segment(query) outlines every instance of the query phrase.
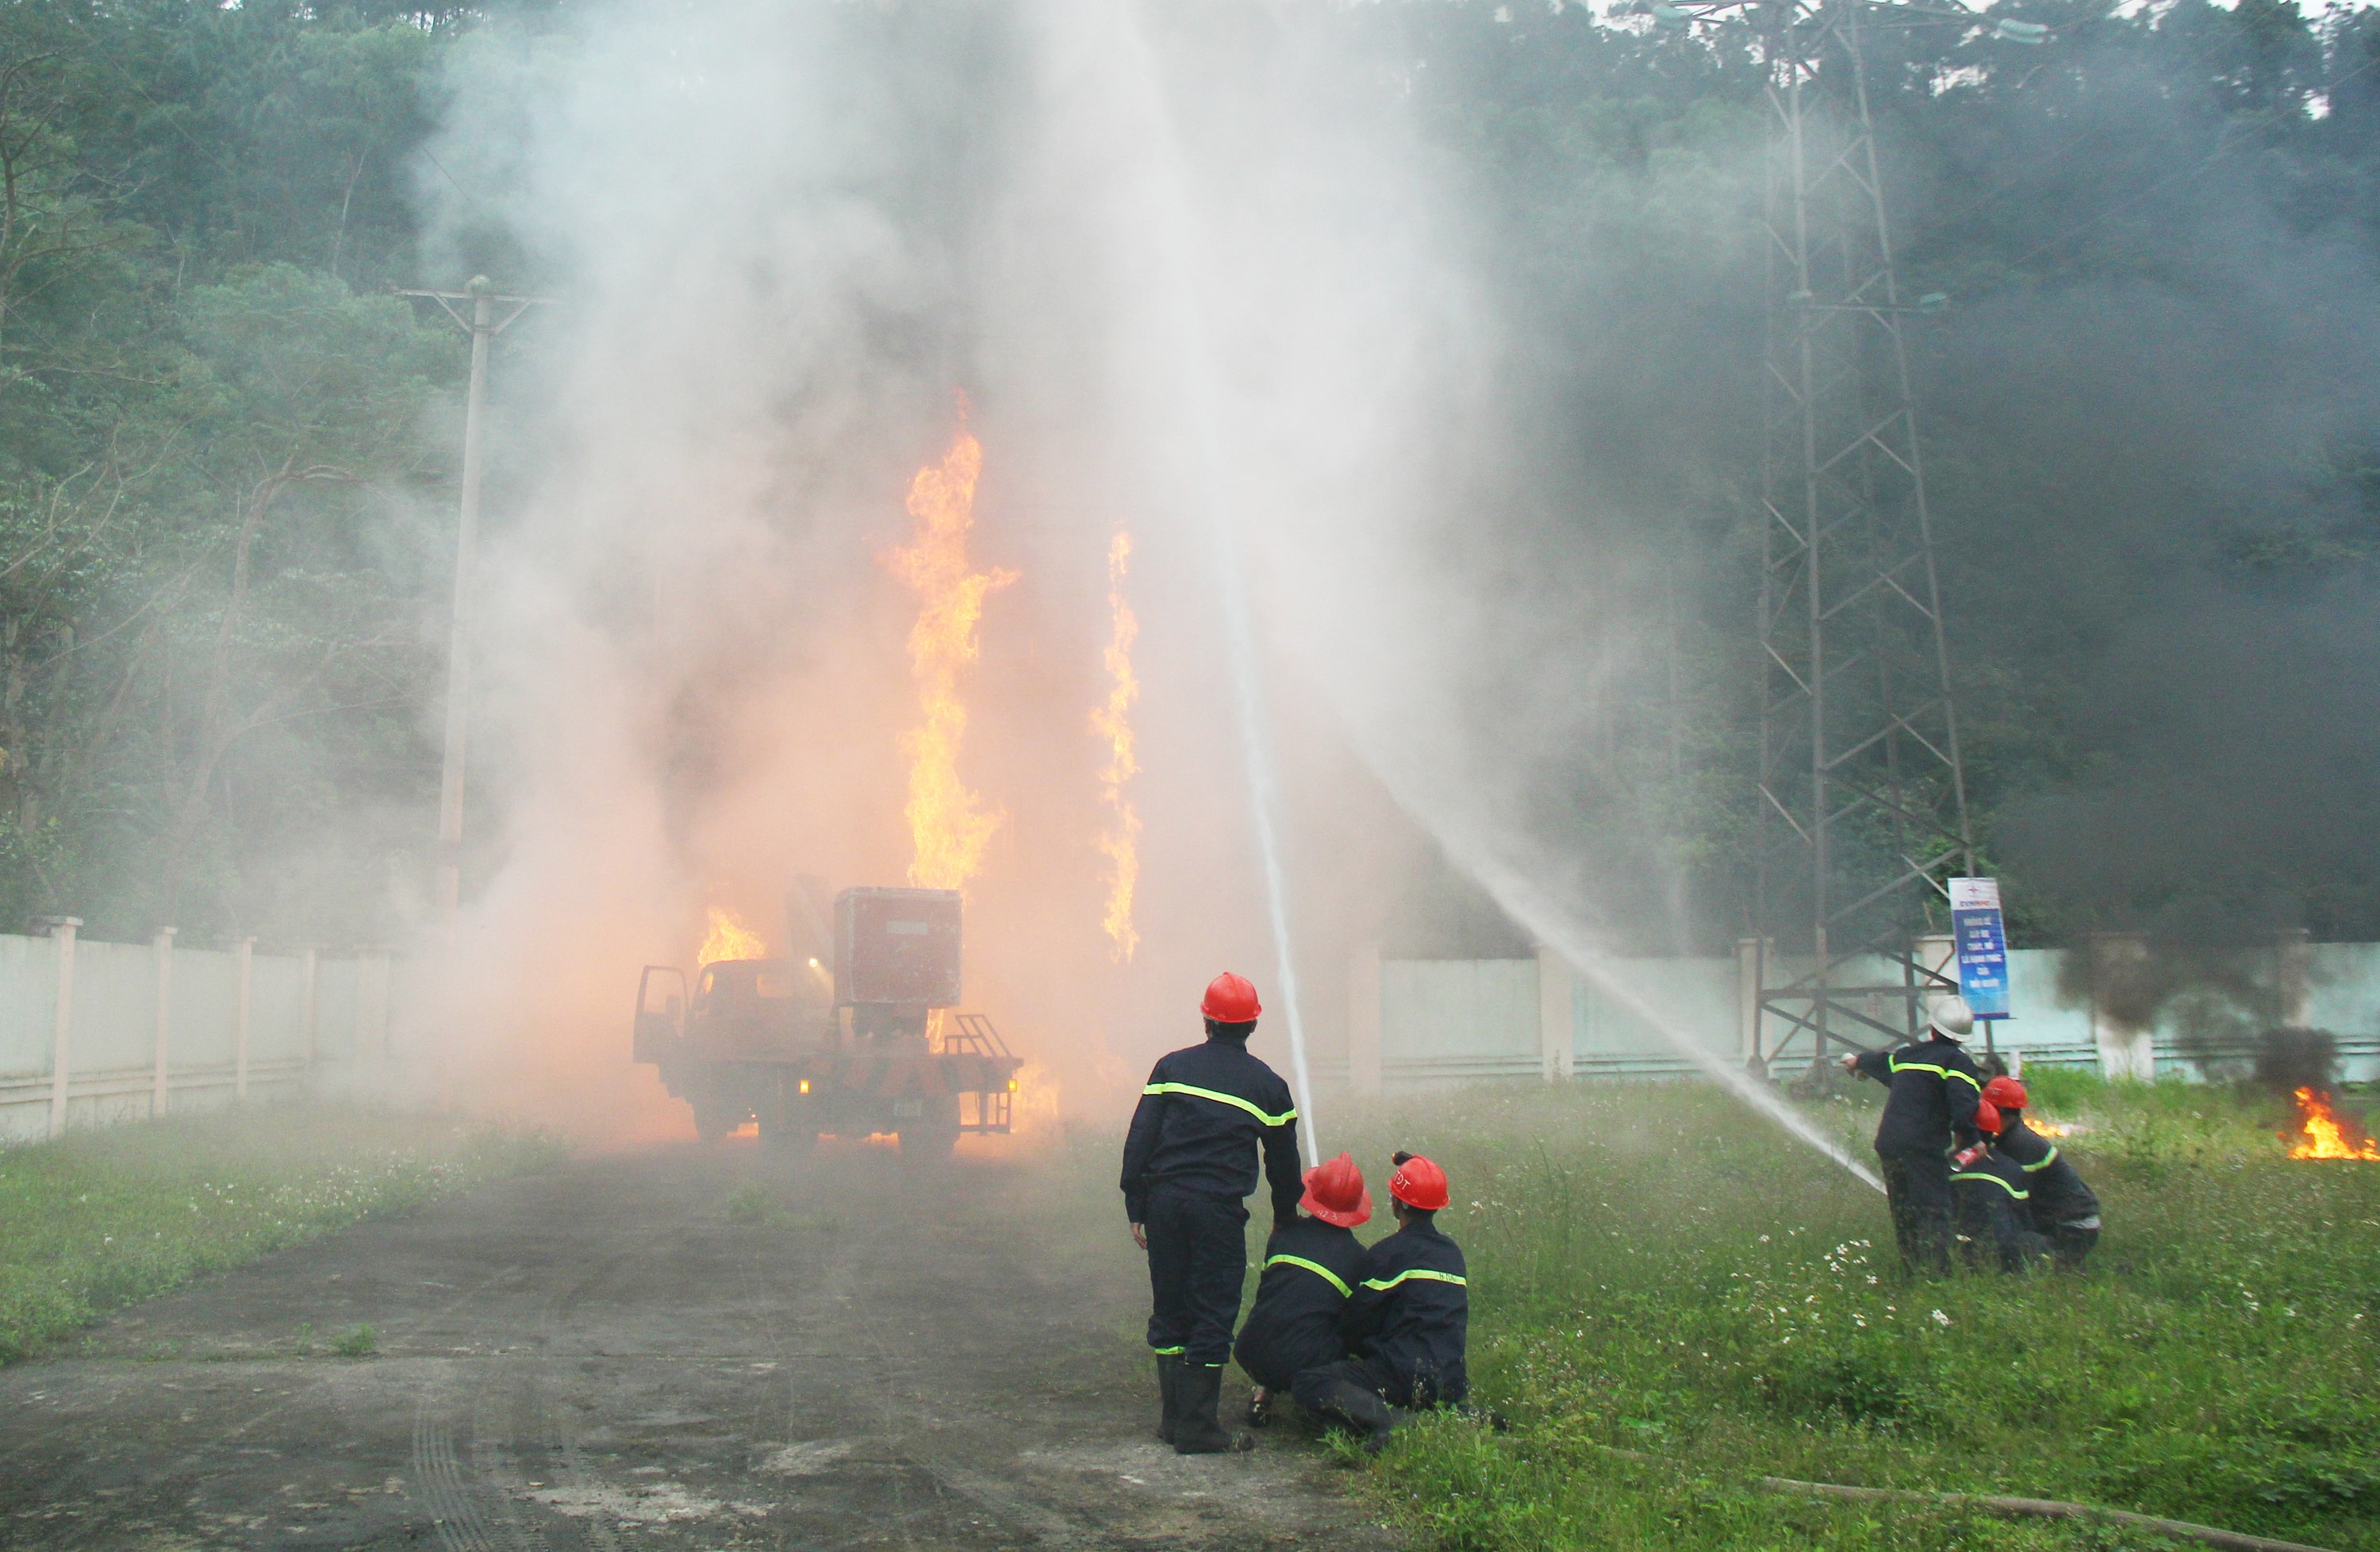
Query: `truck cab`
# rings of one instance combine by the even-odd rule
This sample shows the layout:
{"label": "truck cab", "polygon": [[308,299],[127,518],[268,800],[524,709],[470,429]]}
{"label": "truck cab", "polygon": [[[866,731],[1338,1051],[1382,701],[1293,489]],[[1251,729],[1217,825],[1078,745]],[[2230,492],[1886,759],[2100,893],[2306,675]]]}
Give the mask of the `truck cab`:
{"label": "truck cab", "polygon": [[960,898],[954,891],[884,888],[846,890],[835,902],[832,972],[817,958],[789,957],[716,961],[698,966],[692,988],[674,965],[644,966],[633,1029],[633,1061],[656,1066],[667,1092],[690,1103],[698,1135],[713,1141],[757,1119],[765,1144],[799,1152],[823,1134],[859,1136],[893,1133],[905,1153],[946,1156],[962,1133],[1007,1134],[1020,1062],[981,1014],[960,1012]]}

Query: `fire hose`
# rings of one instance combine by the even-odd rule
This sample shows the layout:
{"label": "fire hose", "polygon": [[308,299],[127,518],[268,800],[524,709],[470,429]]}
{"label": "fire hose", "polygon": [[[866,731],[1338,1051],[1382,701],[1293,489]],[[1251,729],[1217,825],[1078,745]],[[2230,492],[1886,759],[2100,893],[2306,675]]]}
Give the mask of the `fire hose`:
{"label": "fire hose", "polygon": [[[2070,1502],[2015,1497],[1871,1487],[1814,1482],[1764,1475],[1752,1479],[1753,1485],[1768,1492],[1863,1502],[1897,1502],[1978,1510],[2005,1518],[2083,1521],[2120,1525],[2222,1549],[2226,1552],[2330,1552],[2325,1548],[2128,1511]],[[1612,1446],[1595,1445],[1600,1452],[1640,1463],[1675,1466],[1681,1462]]]}

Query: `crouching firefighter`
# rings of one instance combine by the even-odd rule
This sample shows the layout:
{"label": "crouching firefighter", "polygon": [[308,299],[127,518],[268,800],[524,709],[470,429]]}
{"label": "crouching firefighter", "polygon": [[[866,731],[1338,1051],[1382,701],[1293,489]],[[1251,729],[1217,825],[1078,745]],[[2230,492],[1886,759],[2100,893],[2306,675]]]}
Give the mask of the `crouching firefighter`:
{"label": "crouching firefighter", "polygon": [[1951,1229],[1950,1150],[1953,1130],[1970,1128],[1984,1080],[1960,1043],[1973,1029],[1973,1013],[1961,997],[1947,995],[1933,1002],[1924,1039],[1892,1049],[1860,1052],[1842,1058],[1844,1069],[1888,1085],[1888,1096],[1875,1140],[1900,1259],[1912,1271],[1948,1273]]}
{"label": "crouching firefighter", "polygon": [[1345,1152],[1304,1175],[1305,1188],[1295,1220],[1276,1226],[1266,1244],[1266,1256],[1254,1304],[1232,1349],[1235,1361],[1257,1385],[1248,1422],[1263,1427],[1274,1399],[1293,1388],[1298,1374],[1334,1363],[1345,1354],[1341,1331],[1343,1310],[1354,1285],[1362,1279],[1365,1248],[1351,1231],[1369,1219],[1373,1206],[1360,1170]]}
{"label": "crouching firefighter", "polygon": [[2003,1272],[2025,1271],[2034,1259],[2049,1252],[2049,1242],[2034,1229],[2029,1205],[2030,1192],[2025,1174],[2014,1159],[1992,1145],[2004,1124],[1997,1109],[1987,1098],[1977,1105],[1972,1123],[1983,1139],[1953,1155],[1952,1184],[1956,1225],[1964,1258],[1970,1266],[1980,1265],[1987,1253]]}
{"label": "crouching firefighter", "polygon": [[2032,1227],[2048,1239],[2058,1269],[2076,1272],[2096,1243],[2101,1227],[2099,1201],[2058,1147],[2026,1125],[2023,1116],[2028,1096],[2020,1080],[2002,1074],[1986,1083],[1983,1097],[1998,1109],[2003,1122],[1995,1146],[2021,1167],[2029,1183]]}
{"label": "crouching firefighter", "polygon": [[1143,1091],[1125,1141],[1121,1182],[1133,1238],[1148,1254],[1153,1304],[1147,1340],[1155,1352],[1162,1409],[1160,1435],[1184,1455],[1252,1449],[1253,1436],[1226,1431],[1217,1419],[1222,1368],[1230,1354],[1246,1264],[1244,1199],[1258,1186],[1258,1158],[1270,1183],[1275,1225],[1293,1222],[1302,1191],[1293,1101],[1286,1084],[1245,1048],[1261,1009],[1253,985],[1230,972],[1210,983],[1202,1003],[1208,1040],[1160,1058]]}
{"label": "crouching firefighter", "polygon": [[1345,1311],[1342,1333],[1354,1356],[1297,1375],[1292,1391],[1304,1409],[1364,1434],[1366,1449],[1377,1452],[1403,1418],[1399,1410],[1460,1405],[1466,1400],[1467,1291],[1464,1257],[1455,1243],[1437,1228],[1434,1215],[1449,1202],[1448,1183],[1442,1170],[1424,1157],[1399,1152],[1389,1187],[1400,1230],[1369,1247]]}

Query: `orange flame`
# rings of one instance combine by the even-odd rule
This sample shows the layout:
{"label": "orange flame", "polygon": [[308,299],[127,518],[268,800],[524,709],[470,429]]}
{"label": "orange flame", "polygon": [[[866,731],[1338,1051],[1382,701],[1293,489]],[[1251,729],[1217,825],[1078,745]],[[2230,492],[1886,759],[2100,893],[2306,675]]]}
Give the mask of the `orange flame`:
{"label": "orange flame", "polygon": [[2294,1093],[2306,1141],[2291,1147],[2289,1157],[2294,1159],[2332,1159],[2380,1161],[2380,1145],[2368,1137],[2350,1145],[2326,1095],[2301,1085]]}
{"label": "orange flame", "polygon": [[722,961],[765,958],[765,940],[747,927],[732,909],[714,905],[708,911],[708,933],[698,959],[698,964],[705,965]]}
{"label": "orange flame", "polygon": [[1119,529],[1112,538],[1108,558],[1112,634],[1103,657],[1111,683],[1105,705],[1092,710],[1090,731],[1109,742],[1109,761],[1099,773],[1102,801],[1113,813],[1113,823],[1099,838],[1098,846],[1112,866],[1103,927],[1112,941],[1114,957],[1129,963],[1139,940],[1132,920],[1137,873],[1136,842],[1142,823],[1125,788],[1138,770],[1129,713],[1140,692],[1130,657],[1138,624],[1123,590],[1133,544],[1128,532]]}
{"label": "orange flame", "polygon": [[1016,581],[1017,572],[1002,569],[972,571],[965,546],[983,454],[977,439],[962,428],[941,465],[919,470],[908,493],[907,509],[917,522],[911,544],[883,553],[881,562],[922,598],[919,613],[908,642],[924,721],[901,738],[901,748],[911,763],[906,814],[914,842],[908,882],[922,888],[958,889],[980,868],[983,853],[1006,815],[984,810],[958,779],[955,763],[967,717],[956,693],[960,670],[980,655],[977,633],[986,596]]}

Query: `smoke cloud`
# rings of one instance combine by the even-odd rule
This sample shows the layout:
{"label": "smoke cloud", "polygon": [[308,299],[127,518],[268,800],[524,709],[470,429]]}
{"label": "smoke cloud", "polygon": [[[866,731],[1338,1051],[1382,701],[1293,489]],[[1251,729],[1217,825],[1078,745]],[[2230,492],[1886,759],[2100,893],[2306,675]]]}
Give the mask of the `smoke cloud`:
{"label": "smoke cloud", "polygon": [[[567,1085],[609,1115],[666,1112],[624,1052],[636,964],[686,960],[711,903],[773,929],[788,881],[899,882],[908,863],[898,737],[915,714],[903,645],[915,602],[879,559],[905,536],[907,480],[947,446],[964,394],[985,456],[971,555],[1019,577],[987,601],[960,777],[1005,818],[968,892],[969,994],[1084,1105],[1126,1091],[1156,1052],[1194,1037],[1197,988],[1225,966],[1274,979],[1224,626],[1232,585],[1251,599],[1298,962],[1325,1070],[1336,1050],[1348,945],[1385,938],[1408,952],[1522,953],[1549,922],[1579,957],[1710,950],[1742,930],[1751,804],[1748,601],[1757,553],[1760,114],[1738,52],[1600,32],[1581,7],[1206,6],[623,4],[541,35],[488,30],[461,52],[423,190],[437,262],[528,278],[558,297],[512,363],[482,630],[478,889],[444,1018],[478,1071]],[[2122,79],[2082,40],[2018,93],[1992,55],[1926,120],[1887,101],[1912,280],[1957,299],[1917,340],[1972,774],[2021,930],[2380,923],[2365,783],[2374,709],[2356,449],[2371,446],[2374,368],[2365,250],[2293,222],[2229,168],[2120,207],[2124,221],[2204,220],[2189,268],[2122,274],[2037,260],[2043,220],[1985,231],[1974,195],[1995,165],[2060,167],[2061,91],[2086,94],[2095,130],[2154,142],[2177,65]],[[1141,840],[1136,957],[1120,964],[1102,928],[1108,557],[1117,529],[1132,534]]]}

